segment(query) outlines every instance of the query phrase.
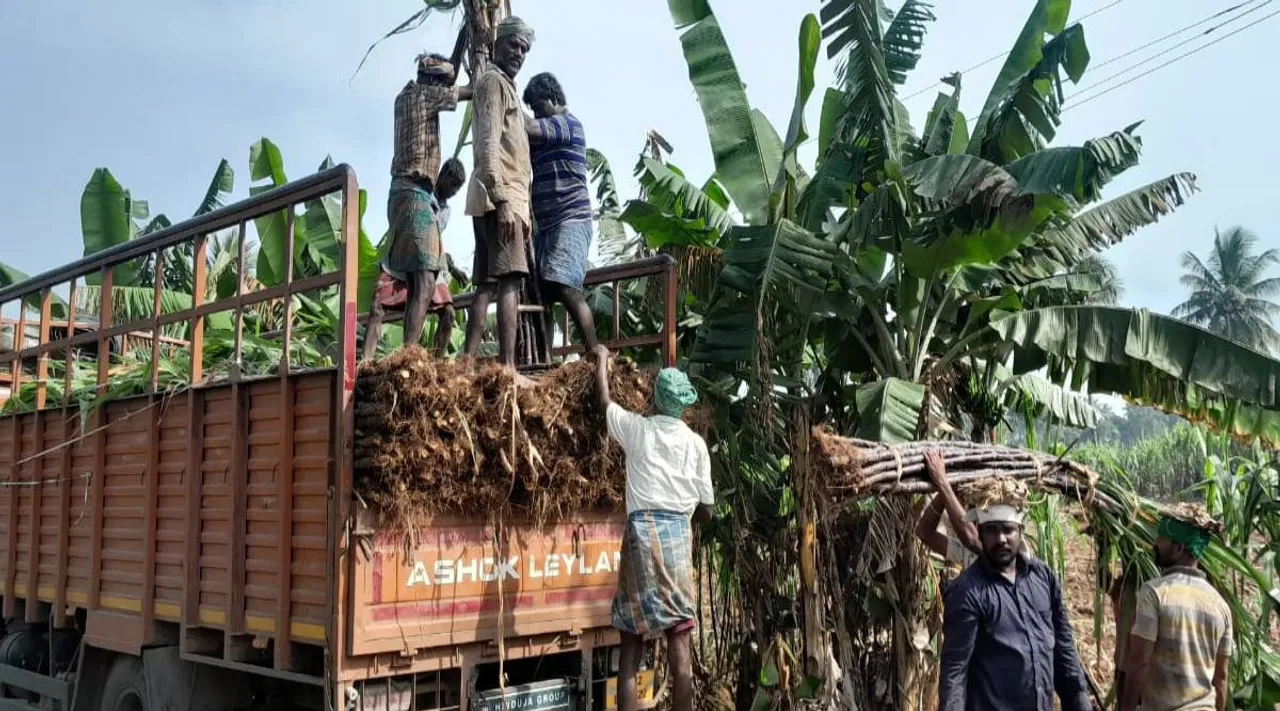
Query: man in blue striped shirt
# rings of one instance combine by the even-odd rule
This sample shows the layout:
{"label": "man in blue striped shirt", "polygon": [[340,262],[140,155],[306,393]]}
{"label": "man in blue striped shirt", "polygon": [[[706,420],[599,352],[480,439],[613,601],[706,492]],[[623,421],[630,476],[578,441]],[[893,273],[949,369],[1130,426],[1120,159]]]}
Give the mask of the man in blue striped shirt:
{"label": "man in blue striped shirt", "polygon": [[588,354],[593,353],[597,342],[593,317],[584,297],[584,281],[592,232],[592,214],[589,190],[585,135],[580,121],[568,111],[563,90],[555,76],[548,72],[533,76],[523,93],[523,100],[534,112],[535,118],[526,122],[531,145],[532,181],[532,209],[536,226],[534,241],[536,265],[546,303],[562,302],[575,323]]}

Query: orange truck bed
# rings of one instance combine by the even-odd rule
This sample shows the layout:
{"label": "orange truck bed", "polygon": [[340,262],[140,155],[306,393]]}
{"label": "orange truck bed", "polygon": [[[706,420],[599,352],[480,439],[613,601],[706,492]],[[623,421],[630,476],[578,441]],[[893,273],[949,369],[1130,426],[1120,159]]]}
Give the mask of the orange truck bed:
{"label": "orange truck bed", "polygon": [[[377,529],[359,507],[352,477],[360,192],[350,167],[339,166],[0,290],[0,310],[17,311],[13,332],[36,335],[0,353],[0,369],[13,396],[35,394],[31,411],[0,416],[0,590],[9,656],[0,653],[0,684],[67,705],[79,690],[102,687],[108,669],[133,679],[142,667],[164,678],[196,667],[274,683],[276,692],[311,707],[349,711],[500,708],[511,700],[492,700],[492,690],[531,684],[517,707],[534,711],[536,702],[575,693],[581,708],[604,708],[617,666],[617,634],[608,627],[623,521],[621,515],[583,515],[536,529],[521,521],[439,520],[422,527],[413,539]],[[233,230],[243,237],[256,221],[283,215],[284,254],[293,254],[296,211],[320,199],[341,203],[342,249],[336,271],[297,279],[289,269],[280,284],[249,291],[242,280],[233,296],[207,302],[208,236]],[[55,362],[66,371],[97,361],[97,386],[104,392],[123,339],[160,356],[186,355],[185,386],[166,390],[154,374],[146,395],[99,404],[84,413],[52,396]],[[623,336],[615,317],[611,348],[658,348],[669,365],[675,353],[675,269],[669,256],[589,271],[586,285],[613,289],[629,279],[654,280],[665,301],[662,333]],[[302,370],[290,361],[297,344],[287,303],[316,292],[336,299],[329,368]],[[283,331],[256,337],[279,341],[279,362],[264,376],[239,373],[245,313],[272,303],[285,310]],[[115,323],[111,295],[118,268],[146,262],[156,265],[153,315],[128,323]],[[162,266],[177,249],[190,256],[194,271],[191,307],[163,313]],[[231,372],[214,382],[205,371],[205,336],[216,315],[233,324]],[[98,313],[76,315],[76,299],[57,296],[89,282],[101,285]],[[92,315],[95,329],[54,331],[56,303],[70,324]],[[180,327],[186,340],[164,339],[164,329]],[[568,342],[550,350],[559,356],[576,350]],[[36,656],[41,662],[28,670],[14,667]],[[191,699],[169,699],[179,709]]]}
{"label": "orange truck bed", "polygon": [[[329,504],[335,374],[321,372],[291,376],[283,388],[278,378],[200,388],[174,398],[151,396],[108,404],[82,424],[76,412],[47,411],[0,418],[0,481],[22,483],[0,491],[0,572],[6,617],[13,614],[19,601],[47,603],[58,618],[86,609],[89,643],[132,654],[161,637],[155,623],[178,622],[195,635],[191,647],[206,650],[215,635],[225,639],[217,653],[228,661],[250,661],[253,648],[272,650],[273,665],[287,671],[297,667],[298,645],[327,647],[333,633],[356,677],[376,667],[376,655],[403,655],[499,639],[564,634],[608,627],[622,532],[622,517],[584,516],[538,529],[515,522],[499,527],[482,520],[440,520],[410,535],[377,530],[368,514],[358,515],[350,545],[337,552],[346,576],[329,576],[329,542],[344,539]],[[351,624],[348,630],[329,630],[330,611],[340,608]],[[38,605],[26,604],[22,613],[32,622],[41,615]]]}

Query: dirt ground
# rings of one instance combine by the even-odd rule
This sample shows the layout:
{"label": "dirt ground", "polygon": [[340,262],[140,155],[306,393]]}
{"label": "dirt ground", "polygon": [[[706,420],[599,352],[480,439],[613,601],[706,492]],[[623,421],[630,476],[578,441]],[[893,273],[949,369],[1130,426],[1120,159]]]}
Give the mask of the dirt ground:
{"label": "dirt ground", "polygon": [[1067,537],[1065,570],[1066,574],[1063,584],[1068,609],[1082,662],[1104,694],[1111,686],[1115,671],[1114,659],[1116,624],[1109,598],[1104,594],[1101,601],[1104,608],[1101,642],[1096,634],[1094,617],[1096,585],[1094,570],[1095,553],[1092,540],[1076,532],[1069,522],[1064,522],[1064,533]]}

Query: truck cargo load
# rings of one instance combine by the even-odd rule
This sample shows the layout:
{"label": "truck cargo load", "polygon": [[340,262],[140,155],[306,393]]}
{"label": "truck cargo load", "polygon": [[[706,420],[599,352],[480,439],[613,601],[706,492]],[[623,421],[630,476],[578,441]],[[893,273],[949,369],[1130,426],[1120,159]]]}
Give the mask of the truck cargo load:
{"label": "truck cargo load", "polygon": [[[343,165],[115,247],[0,291],[0,314],[16,318],[12,346],[0,352],[9,403],[0,419],[0,592],[5,623],[0,641],[0,702],[11,708],[126,709],[283,707],[365,710],[610,707],[617,666],[617,635],[608,625],[624,520],[620,507],[563,512],[555,516],[442,512],[407,527],[389,527],[355,488],[356,341],[360,316],[359,193],[354,172]],[[250,289],[242,277],[231,297],[209,298],[206,250],[214,234],[235,234],[242,266],[251,223],[281,225],[283,255],[294,253],[296,209],[317,200],[330,200],[342,214],[342,258],[331,273],[286,276],[280,284]],[[619,285],[643,279],[662,299],[656,333],[623,334],[616,318],[608,345],[665,365],[674,355],[674,267],[667,257],[591,271],[586,282],[618,297]],[[195,269],[191,307],[167,311],[158,285],[152,315],[128,324],[113,320],[111,290],[123,266],[162,265],[173,255],[186,255]],[[125,379],[113,379],[122,335],[140,362],[162,364]],[[247,311],[269,305],[284,311],[282,329],[249,333]],[[77,314],[75,290],[98,283],[104,295],[95,314]],[[54,328],[54,323],[79,324],[91,315],[93,328]],[[316,313],[331,314],[330,330],[315,326]],[[73,386],[87,370],[92,384],[86,393]],[[567,341],[551,350],[559,357],[578,349]],[[278,355],[264,366],[264,350]]]}

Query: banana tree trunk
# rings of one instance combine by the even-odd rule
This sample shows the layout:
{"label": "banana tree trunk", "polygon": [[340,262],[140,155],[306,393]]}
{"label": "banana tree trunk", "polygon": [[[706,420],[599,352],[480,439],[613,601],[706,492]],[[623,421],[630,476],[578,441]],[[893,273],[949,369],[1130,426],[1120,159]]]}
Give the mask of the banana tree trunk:
{"label": "banana tree trunk", "polygon": [[816,542],[816,507],[809,467],[810,419],[806,405],[798,405],[793,410],[793,425],[792,440],[794,448],[792,460],[793,485],[798,497],[797,520],[800,533],[799,552],[801,587],[800,593],[803,628],[803,673],[810,678],[826,678],[829,655],[824,612],[819,584]]}

